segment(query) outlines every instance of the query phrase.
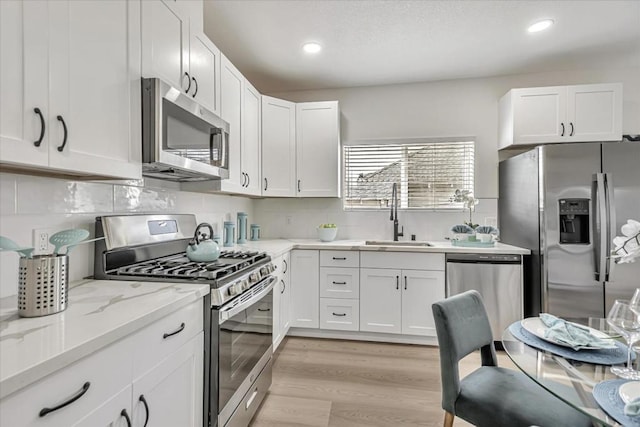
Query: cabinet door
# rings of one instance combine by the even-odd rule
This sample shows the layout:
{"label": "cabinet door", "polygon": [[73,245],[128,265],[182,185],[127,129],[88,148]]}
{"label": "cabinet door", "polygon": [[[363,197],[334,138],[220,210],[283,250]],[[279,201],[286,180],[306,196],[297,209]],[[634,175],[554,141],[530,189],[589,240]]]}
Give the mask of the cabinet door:
{"label": "cabinet door", "polygon": [[401,333],[401,293],[400,286],[401,270],[387,269],[361,268],[360,273],[360,330],[364,331],[390,333]]}
{"label": "cabinet door", "polygon": [[415,335],[436,336],[435,324],[433,318],[431,306],[434,302],[444,299],[445,295],[445,288],[444,271],[402,270],[402,334]]}
{"label": "cabinet door", "polygon": [[296,166],[295,114],[295,104],[287,101],[266,96],[262,96],[262,196],[295,196]]}
{"label": "cabinet door", "polygon": [[275,275],[277,279],[273,289],[273,333],[272,337],[273,351],[275,351],[282,337],[281,335],[280,320],[281,302],[283,285],[282,284],[282,271],[280,266],[282,263],[282,256],[272,259],[273,264],[278,268],[275,271]]}
{"label": "cabinet door", "polygon": [[137,178],[141,177],[140,152],[140,71],[140,47],[137,36],[140,29],[140,2],[122,0],[105,2],[75,1],[50,2],[50,108],[48,121],[50,130],[49,149],[49,163],[52,168],[121,178]]}
{"label": "cabinet door", "polygon": [[131,419],[131,398],[132,388],[131,384],[89,414],[81,420],[71,425],[74,427],[131,427],[127,424],[126,415]]}
{"label": "cabinet door", "polygon": [[218,78],[220,71],[221,54],[219,49],[213,44],[203,32],[198,32],[194,33],[192,28],[189,57],[190,61],[190,71],[192,87],[189,94],[205,107],[216,114],[220,116],[220,79]]}
{"label": "cabinet door", "polygon": [[188,17],[184,10],[184,5],[174,0],[146,0],[141,2],[142,6],[142,71],[144,77],[158,77],[175,87],[186,91],[189,81],[185,73],[189,73],[189,22]]}
{"label": "cabinet door", "polygon": [[[148,426],[162,426],[201,427],[203,412],[203,332],[195,337],[161,362],[152,370],[133,383],[133,425],[137,427],[143,425],[148,415]],[[147,405],[140,399],[142,395]]]}
{"label": "cabinet door", "polygon": [[221,67],[221,117],[228,122],[230,127],[229,138],[229,178],[221,181],[221,190],[224,191],[241,193],[243,189],[243,178],[241,160],[241,137],[241,129],[243,86],[244,77],[223,54],[222,56]]}
{"label": "cabinet door", "polygon": [[567,91],[567,102],[568,142],[597,141],[616,141],[622,139],[622,84],[594,84],[586,85],[568,86]]}
{"label": "cabinet door", "polygon": [[[46,166],[48,162],[48,95],[49,90],[48,85],[48,17],[49,1],[32,1],[8,0],[0,2],[0,99],[0,162],[7,163]],[[38,148],[33,142],[39,141],[42,133],[42,139]],[[35,111],[36,107],[40,112],[43,122]]]}
{"label": "cabinet door", "polygon": [[339,113],[337,101],[301,103],[296,105],[296,140],[297,172],[296,195],[302,197],[339,197]]}
{"label": "cabinet door", "polygon": [[245,174],[244,193],[252,195],[261,195],[261,169],[260,165],[261,153],[261,95],[245,78],[244,82],[242,118],[242,135],[241,162],[242,170]]}
{"label": "cabinet door", "polygon": [[290,253],[283,254],[283,265],[282,284],[283,288],[281,296],[280,317],[280,328],[283,338],[287,334],[291,324],[291,288],[290,271],[289,267],[290,263]]}
{"label": "cabinet door", "polygon": [[291,254],[291,326],[296,327],[319,328],[319,250],[293,250]]}
{"label": "cabinet door", "polygon": [[513,101],[514,144],[522,144],[556,142],[562,142],[562,138],[569,134],[568,122],[566,124],[566,86],[553,87],[517,89],[512,90]]}

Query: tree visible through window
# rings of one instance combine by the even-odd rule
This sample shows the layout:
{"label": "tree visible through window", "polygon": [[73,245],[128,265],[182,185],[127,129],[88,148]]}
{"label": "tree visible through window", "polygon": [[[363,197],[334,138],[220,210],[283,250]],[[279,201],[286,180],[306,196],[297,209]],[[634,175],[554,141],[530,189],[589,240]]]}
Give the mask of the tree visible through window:
{"label": "tree visible through window", "polygon": [[344,203],[345,209],[379,209],[389,207],[393,182],[398,184],[399,207],[406,209],[443,209],[462,208],[462,204],[451,201],[456,189],[474,191],[474,141],[464,141],[462,142],[439,142],[348,145],[344,147],[345,180]]}

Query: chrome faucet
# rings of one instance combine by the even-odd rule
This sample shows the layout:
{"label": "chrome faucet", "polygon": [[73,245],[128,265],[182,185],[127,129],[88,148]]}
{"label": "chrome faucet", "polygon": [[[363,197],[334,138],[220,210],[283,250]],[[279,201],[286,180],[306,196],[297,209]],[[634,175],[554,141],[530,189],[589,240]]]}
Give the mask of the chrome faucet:
{"label": "chrome faucet", "polygon": [[392,187],[391,206],[391,211],[390,220],[393,221],[394,232],[393,241],[398,241],[398,236],[404,236],[403,231],[403,226],[401,231],[398,231],[398,217],[397,210],[398,206],[397,183],[393,183]]}

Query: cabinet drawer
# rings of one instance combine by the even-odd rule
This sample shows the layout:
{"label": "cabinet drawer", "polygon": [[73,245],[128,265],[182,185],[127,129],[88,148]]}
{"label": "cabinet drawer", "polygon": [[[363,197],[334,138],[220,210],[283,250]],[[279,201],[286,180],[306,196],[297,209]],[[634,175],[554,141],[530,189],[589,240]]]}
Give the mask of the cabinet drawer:
{"label": "cabinet drawer", "polygon": [[320,296],[324,298],[342,298],[359,299],[359,268],[320,267]]}
{"label": "cabinet drawer", "polygon": [[168,355],[176,350],[196,335],[203,330],[203,299],[199,300],[188,305],[167,316],[133,335],[132,339],[137,349],[133,356],[133,379],[137,378],[153,367]]}
{"label": "cabinet drawer", "polygon": [[322,250],[320,253],[320,266],[325,267],[359,267],[359,251],[329,251]]}
{"label": "cabinet drawer", "polygon": [[428,270],[436,270],[445,271],[445,258],[443,253],[400,252],[391,253],[389,252],[363,252],[361,254],[361,266],[364,268],[382,268],[405,269]]}
{"label": "cabinet drawer", "polygon": [[[7,397],[0,402],[0,426],[26,426],[69,427],[85,417],[128,386],[131,381],[131,355],[134,350],[133,343],[128,337],[78,361]],[[40,411],[45,408],[53,408],[81,394],[82,395],[70,404],[40,417]],[[83,393],[83,386],[87,390]]]}
{"label": "cabinet drawer", "polygon": [[359,300],[347,299],[320,298],[320,329],[326,329],[355,331],[359,331]]}

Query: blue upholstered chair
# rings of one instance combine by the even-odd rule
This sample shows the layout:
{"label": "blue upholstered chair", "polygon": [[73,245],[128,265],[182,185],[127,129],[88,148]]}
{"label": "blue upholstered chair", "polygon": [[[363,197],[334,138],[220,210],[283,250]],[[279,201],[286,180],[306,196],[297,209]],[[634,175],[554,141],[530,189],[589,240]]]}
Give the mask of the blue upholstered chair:
{"label": "blue upholstered chair", "polygon": [[[525,375],[516,371],[498,367],[491,329],[480,294],[476,291],[468,291],[435,303],[432,306],[439,345],[442,383],[442,406],[445,411],[444,427],[452,427],[455,415],[479,427],[514,427],[534,425],[544,427],[573,427],[592,426],[589,418],[552,395]],[[481,351],[481,367],[461,380],[459,376],[458,361],[477,349]]]}

